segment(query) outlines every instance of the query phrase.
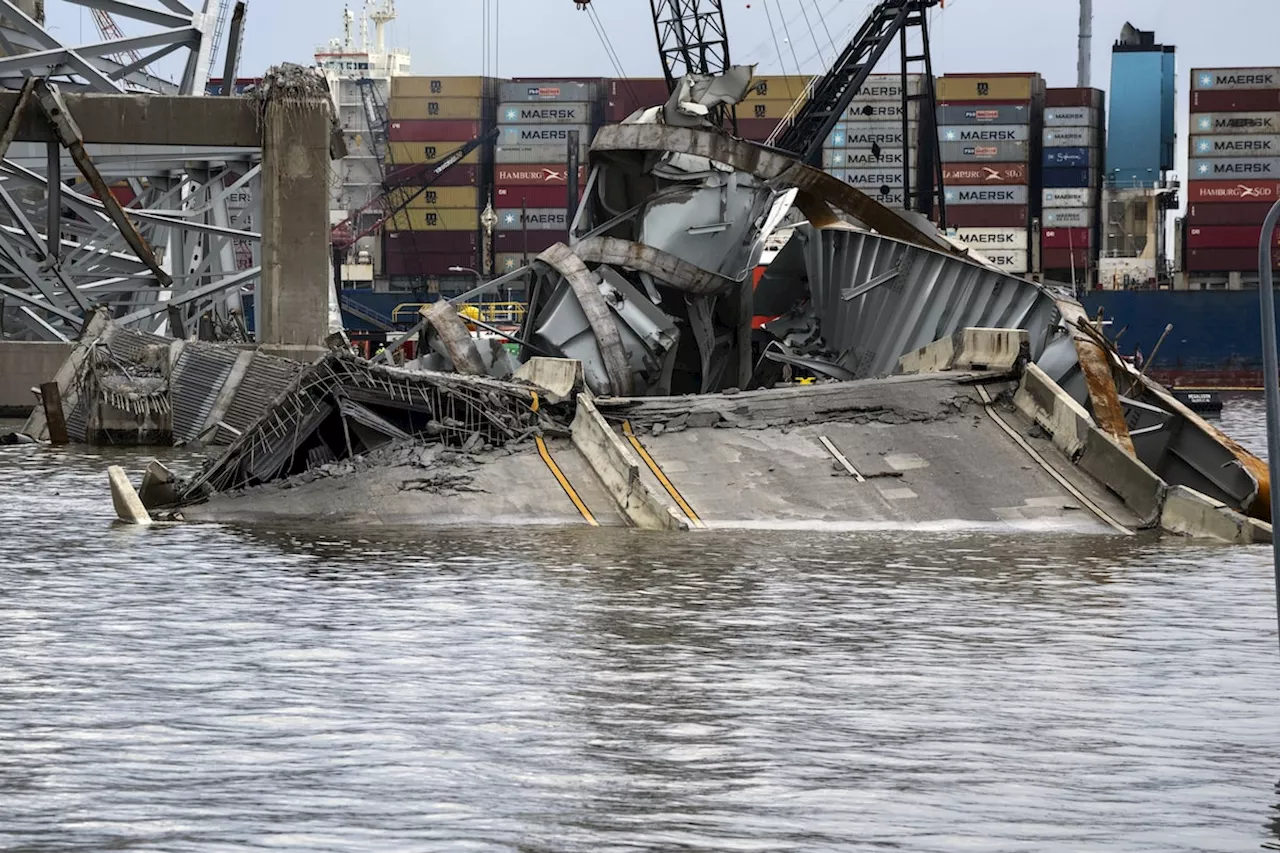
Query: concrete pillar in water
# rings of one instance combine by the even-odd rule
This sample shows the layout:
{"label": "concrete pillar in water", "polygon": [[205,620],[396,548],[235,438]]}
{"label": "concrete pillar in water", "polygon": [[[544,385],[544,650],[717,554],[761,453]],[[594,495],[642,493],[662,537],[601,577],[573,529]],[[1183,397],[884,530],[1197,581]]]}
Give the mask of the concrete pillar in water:
{"label": "concrete pillar in water", "polygon": [[324,79],[313,71],[292,64],[271,69],[264,84],[262,187],[262,270],[256,327],[257,341],[267,352],[308,361],[324,352],[323,341],[329,333],[329,223],[328,218],[332,120],[331,103]]}

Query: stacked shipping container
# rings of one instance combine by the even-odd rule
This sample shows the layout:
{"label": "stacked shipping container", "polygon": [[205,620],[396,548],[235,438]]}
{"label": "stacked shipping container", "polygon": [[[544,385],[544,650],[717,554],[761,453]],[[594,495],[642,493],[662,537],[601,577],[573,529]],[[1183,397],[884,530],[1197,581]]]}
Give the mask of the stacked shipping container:
{"label": "stacked shipping container", "polygon": [[[578,160],[585,165],[594,130],[599,126],[601,86],[600,81],[539,81],[517,80],[499,86],[500,102],[497,113],[499,133],[495,154],[494,204],[498,218],[494,237],[495,271],[503,272],[518,268],[533,256],[559,242],[567,241],[569,220],[566,177],[571,132],[578,133]],[[584,183],[580,170],[580,190]]]}
{"label": "stacked shipping container", "polygon": [[1043,137],[1041,268],[1046,278],[1062,281],[1090,282],[1087,272],[1096,269],[1099,243],[1097,232],[1103,162],[1104,93],[1098,89],[1065,88],[1047,90]]}
{"label": "stacked shipping container", "polygon": [[[1184,257],[1185,270],[1190,273],[1256,273],[1258,269],[1258,247],[1265,215],[1280,196],[1280,68],[1193,69],[1191,76],[1189,178]],[[1274,254],[1280,269],[1280,251]]]}
{"label": "stacked shipping container", "polygon": [[604,119],[606,123],[620,123],[639,110],[664,104],[669,99],[669,92],[665,78],[630,78],[607,80],[604,86]]}
{"label": "stacked shipping container", "polygon": [[1029,268],[1029,231],[1032,218],[1040,213],[1039,185],[1031,165],[1039,162],[1045,92],[1044,82],[1038,74],[944,75],[937,83],[939,133],[948,225],[954,229],[955,236],[1010,273],[1025,274]]}
{"label": "stacked shipping container", "polygon": [[[907,101],[907,128],[904,136],[901,75],[870,76],[825,143],[822,164],[825,170],[886,205],[902,209],[904,205],[904,164],[910,151],[910,177],[912,189],[919,189],[921,128],[918,101]],[[907,81],[908,95],[918,95],[923,89],[923,75],[910,75]]]}
{"label": "stacked shipping container", "polygon": [[755,77],[746,98],[736,108],[738,134],[741,138],[758,142],[765,142],[798,101],[803,105],[812,76],[791,76]]}
{"label": "stacked shipping container", "polygon": [[[383,272],[392,278],[430,278],[439,286],[443,280],[457,279],[460,284],[470,280],[468,275],[460,275],[450,267],[479,269],[481,240],[478,218],[487,201],[491,164],[490,148],[482,145],[411,200],[406,209],[395,215],[384,229]],[[388,168],[394,175],[411,175],[423,165],[436,162],[492,127],[496,80],[480,77],[394,77],[389,101]],[[419,192],[411,185],[392,194],[393,205]]]}

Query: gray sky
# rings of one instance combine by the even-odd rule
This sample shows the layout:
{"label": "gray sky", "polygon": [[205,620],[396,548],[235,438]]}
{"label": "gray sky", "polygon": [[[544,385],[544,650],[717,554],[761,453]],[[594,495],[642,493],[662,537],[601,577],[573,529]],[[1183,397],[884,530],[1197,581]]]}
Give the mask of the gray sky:
{"label": "gray sky", "polygon": [[[391,28],[391,43],[412,50],[414,73],[449,75],[490,73],[499,76],[617,76],[587,14],[576,10],[572,0],[492,0],[498,8],[497,66],[483,68],[482,0],[398,0],[399,19]],[[1180,135],[1185,133],[1189,72],[1192,67],[1280,65],[1280,0],[1095,0],[1093,84],[1109,89],[1110,47],[1126,20],[1143,29],[1154,29],[1160,42],[1178,46]],[[947,0],[946,9],[934,11],[933,42],[936,72],[1040,71],[1050,86],[1075,86],[1078,6],[1075,0]],[[759,64],[758,73],[820,72],[819,47],[829,58],[832,42],[841,46],[851,25],[862,20],[872,4],[866,0],[725,0],[734,61]],[[310,64],[316,47],[341,34],[344,0],[250,0],[242,76],[255,76],[281,60]],[[592,0],[627,76],[657,76],[660,72],[647,0]],[[88,12],[59,0],[48,0],[47,11],[56,34],[67,41],[94,41],[97,37]],[[771,13],[781,51],[780,59],[766,9]],[[1179,145],[1185,159],[1184,134]]]}

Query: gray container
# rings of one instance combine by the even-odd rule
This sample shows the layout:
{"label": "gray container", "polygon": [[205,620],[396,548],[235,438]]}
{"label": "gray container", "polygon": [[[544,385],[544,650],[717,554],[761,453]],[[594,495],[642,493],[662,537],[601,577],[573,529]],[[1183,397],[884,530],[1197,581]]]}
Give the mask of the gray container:
{"label": "gray container", "polygon": [[945,142],[941,143],[941,158],[943,163],[1004,162],[1029,162],[1030,141],[1012,141],[1014,142],[981,143]]}
{"label": "gray container", "polygon": [[1045,209],[1056,208],[1093,208],[1096,204],[1096,190],[1091,188],[1047,188],[1042,191],[1042,202]]}
{"label": "gray container", "polygon": [[1208,180],[1280,180],[1280,158],[1216,158],[1195,160],[1191,162],[1189,179],[1197,181]]}
{"label": "gray container", "polygon": [[530,82],[510,82],[500,84],[498,100],[502,103],[554,101],[574,103],[585,103],[597,101],[600,90],[598,82],[532,81]]}
{"label": "gray container", "polygon": [[[900,75],[892,74],[873,74],[868,77],[859,91],[857,97],[858,102],[889,101],[901,101],[902,95],[902,80]],[[907,95],[912,96],[919,96],[924,90],[924,77],[920,74],[912,74],[907,77]]]}
{"label": "gray container", "polygon": [[[823,149],[823,168],[870,168],[875,169],[894,168],[901,169],[905,160],[904,150],[900,148],[884,148],[879,151],[880,157],[875,156],[870,149]],[[912,163],[913,169],[918,162],[918,157],[913,157]]]}
{"label": "gray container", "polygon": [[1101,125],[1099,111],[1093,107],[1055,107],[1046,109],[1044,113],[1044,123],[1046,127],[1097,127]]}
{"label": "gray container", "polygon": [[[840,177],[848,184],[866,192],[874,191],[886,186],[893,190],[901,191],[904,181],[902,169],[839,169]],[[913,186],[915,182],[915,169],[912,173]]]}
{"label": "gray container", "polygon": [[[542,165],[567,163],[568,155],[567,143],[563,145],[532,145],[524,146],[516,145],[508,146],[500,145],[495,148],[495,164],[531,164]],[[586,163],[588,145],[579,145],[579,160]]]}
{"label": "gray container", "polygon": [[[529,231],[566,231],[568,227],[568,215],[565,208],[530,208],[525,211],[525,221]],[[508,208],[495,211],[498,217],[497,231],[519,231],[523,229],[520,208]]]}
{"label": "gray container", "polygon": [[966,186],[950,187],[945,190],[945,200],[947,205],[994,205],[1011,206],[1028,205],[1028,187],[1024,185],[1018,186]]}
{"label": "gray container", "polygon": [[1043,142],[1045,147],[1068,147],[1097,148],[1099,141],[1099,130],[1095,127],[1081,127],[1057,126],[1055,127],[1046,127],[1043,133]]}
{"label": "gray container", "polygon": [[[893,121],[900,122],[904,114],[902,102],[867,101],[855,99],[854,103],[846,109],[840,121],[853,122],[879,123]],[[910,102],[906,109],[906,114],[911,122],[919,119],[919,102]]]}
{"label": "gray container", "polygon": [[590,125],[525,124],[501,125],[497,146],[545,146],[554,145],[567,146],[570,132],[577,131],[580,144],[589,144],[592,137]]}
{"label": "gray container", "polygon": [[1192,138],[1190,151],[1195,158],[1211,157],[1267,157],[1280,156],[1280,137],[1272,135],[1263,136],[1197,136]]}
{"label": "gray container", "polygon": [[1006,125],[972,126],[958,125],[960,126],[944,126],[939,129],[941,141],[945,143],[957,142],[975,144],[990,144],[1009,141],[1029,141],[1031,128],[1027,125]]}
{"label": "gray container", "polygon": [[1029,104],[995,104],[989,105],[951,104],[937,107],[938,121],[940,126],[963,125],[1001,125],[1030,124],[1032,119],[1032,111]]}
{"label": "gray container", "polygon": [[[870,149],[874,144],[883,148],[903,148],[903,132],[901,123],[878,123],[872,124],[850,123],[839,123],[828,139],[826,147],[833,150],[856,149]],[[917,146],[919,138],[919,124],[910,123],[907,132],[907,146],[913,148]]]}
{"label": "gray container", "polygon": [[1280,134],[1280,112],[1259,112],[1241,113],[1222,112],[1212,113],[1192,114],[1190,128],[1191,134],[1222,135],[1271,135]]}
{"label": "gray container", "polygon": [[528,124],[533,125],[591,125],[594,119],[593,104],[589,103],[554,102],[513,102],[499,105],[497,112],[497,120],[500,125]]}
{"label": "gray container", "polygon": [[1093,227],[1095,219],[1095,212],[1093,208],[1057,208],[1043,210],[1042,221],[1044,227]]}

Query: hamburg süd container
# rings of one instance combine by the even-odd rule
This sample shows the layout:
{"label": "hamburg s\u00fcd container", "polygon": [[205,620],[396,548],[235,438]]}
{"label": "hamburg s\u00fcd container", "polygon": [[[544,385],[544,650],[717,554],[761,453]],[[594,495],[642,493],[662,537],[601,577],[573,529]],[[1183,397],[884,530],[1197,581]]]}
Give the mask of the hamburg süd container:
{"label": "hamburg s\u00fcd container", "polygon": [[1203,181],[1191,180],[1187,186],[1187,199],[1189,203],[1218,202],[1267,202],[1273,205],[1280,197],[1280,182],[1272,180],[1268,181],[1241,180],[1237,181]]}
{"label": "hamburg s\u00fcd container", "polygon": [[995,103],[987,104],[939,104],[937,111],[937,121],[940,126],[967,125],[1007,125],[1030,124],[1033,113],[1031,102],[1020,102],[1004,104]]}
{"label": "hamburg s\u00fcd container", "polygon": [[945,201],[948,206],[978,205],[991,206],[995,205],[1006,206],[1026,206],[1028,202],[1028,186],[999,186],[995,187],[977,186],[958,186],[945,188]]}
{"label": "hamburg s\u00fcd container", "polygon": [[1190,167],[1191,180],[1239,180],[1243,179],[1254,180],[1280,180],[1280,158],[1217,158],[1209,159],[1193,160]]}
{"label": "hamburg s\u00fcd container", "polygon": [[1261,135],[1257,136],[1191,136],[1190,150],[1195,157],[1273,157],[1280,156],[1280,137],[1273,135]]}
{"label": "hamburg s\u00fcd container", "polygon": [[1191,119],[1191,133],[1197,135],[1274,135],[1280,132],[1280,112],[1268,111],[1266,112],[1244,112],[1238,113],[1224,112],[1192,114]]}
{"label": "hamburg s\u00fcd container", "polygon": [[[564,163],[558,164],[529,165],[515,164],[496,164],[495,169],[495,186],[566,186],[568,169]],[[579,166],[579,186],[585,186],[587,171],[586,166]]]}
{"label": "hamburg s\u00fcd container", "polygon": [[1024,185],[1028,183],[1028,167],[1026,163],[998,163],[987,165],[943,164],[943,186],[980,185]]}
{"label": "hamburg s\u00fcd container", "polygon": [[1028,162],[1030,143],[1026,141],[1004,141],[991,143],[941,142],[941,158],[944,163],[1002,162]]}
{"label": "hamburg s\u00fcd container", "polygon": [[593,103],[553,102],[518,102],[499,104],[496,114],[497,120],[500,124],[589,125],[595,120]]}
{"label": "hamburg s\u00fcd container", "polygon": [[1026,227],[1015,227],[1011,228],[954,228],[949,236],[967,246],[980,250],[1002,250],[1027,251],[1029,244],[1029,233]]}

